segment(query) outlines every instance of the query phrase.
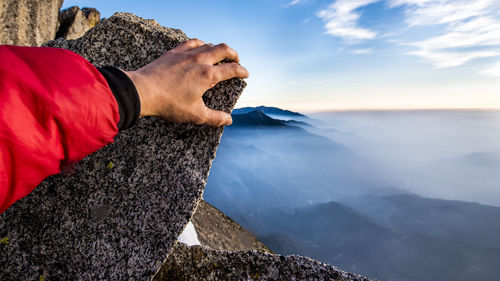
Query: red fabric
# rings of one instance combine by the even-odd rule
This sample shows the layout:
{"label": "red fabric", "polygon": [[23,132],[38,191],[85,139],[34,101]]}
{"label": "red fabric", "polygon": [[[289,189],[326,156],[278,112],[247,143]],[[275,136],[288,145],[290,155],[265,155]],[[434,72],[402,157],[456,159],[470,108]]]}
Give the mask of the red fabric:
{"label": "red fabric", "polygon": [[118,131],[119,112],[117,103],[105,79],[93,65],[75,53],[63,49],[30,47],[0,46],[0,215],[16,201],[30,193],[36,186],[46,178],[60,172],[64,165],[76,162],[111,142]]}

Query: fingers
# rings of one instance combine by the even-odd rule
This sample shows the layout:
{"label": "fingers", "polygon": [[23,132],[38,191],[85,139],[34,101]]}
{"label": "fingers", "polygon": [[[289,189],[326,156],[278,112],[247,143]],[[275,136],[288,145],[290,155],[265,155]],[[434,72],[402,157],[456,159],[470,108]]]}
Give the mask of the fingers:
{"label": "fingers", "polygon": [[206,43],[200,46],[199,46],[192,50],[195,53],[200,54],[209,52],[213,47],[214,49],[214,45],[209,43]]}
{"label": "fingers", "polygon": [[238,64],[233,62],[234,63],[225,63],[214,66],[215,70],[214,72],[216,83],[233,78],[237,77],[238,78],[247,78],[249,77],[249,73],[247,69],[242,66]]}
{"label": "fingers", "polygon": [[192,51],[197,54],[201,54],[203,58],[207,60],[207,63],[214,64],[226,59],[235,62],[239,62],[239,57],[237,52],[224,43],[219,44],[215,46],[212,44],[206,44],[202,41],[198,39],[192,39],[185,41],[172,50],[174,51],[185,52]]}
{"label": "fingers", "polygon": [[214,64],[226,59],[235,62],[239,62],[239,57],[237,52],[226,44],[222,43],[215,46],[211,44],[206,44],[196,48],[192,51],[203,56],[207,63]]}
{"label": "fingers", "polygon": [[213,64],[214,64],[221,61],[225,59],[227,59],[234,62],[239,62],[239,57],[237,52],[226,44],[222,43],[215,46],[209,51],[209,58]]}
{"label": "fingers", "polygon": [[204,42],[200,40],[195,38],[196,39],[191,39],[183,42],[173,49],[172,50],[183,52],[186,52],[196,48],[204,45],[205,44]]}
{"label": "fingers", "polygon": [[206,113],[205,111],[206,117],[205,121],[204,123],[211,126],[215,126],[215,127],[231,125],[232,124],[232,120],[231,115],[225,112],[221,111],[213,110],[206,107],[205,106]]}

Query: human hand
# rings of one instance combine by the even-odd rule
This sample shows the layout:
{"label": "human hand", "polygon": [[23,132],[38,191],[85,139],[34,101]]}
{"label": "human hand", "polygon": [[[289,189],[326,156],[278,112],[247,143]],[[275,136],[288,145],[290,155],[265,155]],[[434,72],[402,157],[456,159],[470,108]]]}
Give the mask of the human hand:
{"label": "human hand", "polygon": [[[193,39],[184,42],[175,48],[166,52],[156,60],[137,70],[124,72],[130,77],[137,89],[140,98],[141,106],[140,116],[158,116],[168,121],[185,123],[206,124],[214,126],[230,125],[232,121],[230,114],[210,109],[205,105],[202,99],[203,94],[219,82],[235,77],[246,78],[250,75],[247,70],[238,64],[239,59],[237,52],[225,44],[221,44],[214,46],[197,39]],[[232,61],[224,64],[215,64],[225,59]]]}

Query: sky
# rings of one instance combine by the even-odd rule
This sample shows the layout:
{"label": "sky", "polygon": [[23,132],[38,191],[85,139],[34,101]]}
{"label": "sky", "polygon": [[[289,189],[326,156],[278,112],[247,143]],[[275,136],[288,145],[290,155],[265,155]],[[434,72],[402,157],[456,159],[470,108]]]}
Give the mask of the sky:
{"label": "sky", "polygon": [[258,0],[235,1],[231,0],[210,1],[110,0],[64,0],[63,8],[73,6],[97,8],[103,17],[110,17],[115,11],[130,12],[142,17],[155,20],[164,26],[182,29],[188,36],[216,44],[225,42],[239,52],[241,64],[249,70],[248,85],[238,103],[237,107],[262,105],[273,106],[304,112],[357,109],[374,109],[493,108],[500,109],[500,0]]}

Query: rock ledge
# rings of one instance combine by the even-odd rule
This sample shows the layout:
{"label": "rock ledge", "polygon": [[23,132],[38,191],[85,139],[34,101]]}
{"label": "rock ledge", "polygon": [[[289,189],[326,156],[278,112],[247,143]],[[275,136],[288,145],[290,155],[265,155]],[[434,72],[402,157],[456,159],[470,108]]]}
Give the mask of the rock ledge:
{"label": "rock ledge", "polygon": [[[119,134],[114,142],[78,163],[72,171],[54,176],[46,180],[29,195],[15,204],[0,216],[0,237],[9,237],[8,245],[0,244],[0,280],[38,280],[40,275],[49,280],[148,280],[157,272],[192,214],[205,186],[210,166],[215,154],[223,129],[200,125],[172,124],[156,118],[142,118],[135,127]],[[62,39],[49,42],[45,46],[69,49],[83,56],[97,66],[112,65],[128,70],[141,67],[188,38],[179,30],[162,27],[153,20],[145,20],[128,13],[118,13],[101,22],[79,39],[69,41]],[[204,100],[209,107],[230,112],[246,84],[241,79],[232,79],[218,84],[204,95]]]}

